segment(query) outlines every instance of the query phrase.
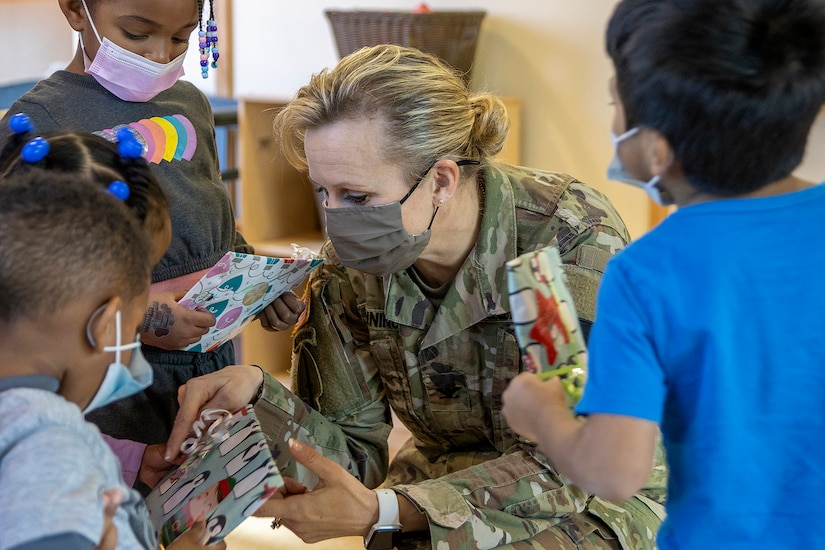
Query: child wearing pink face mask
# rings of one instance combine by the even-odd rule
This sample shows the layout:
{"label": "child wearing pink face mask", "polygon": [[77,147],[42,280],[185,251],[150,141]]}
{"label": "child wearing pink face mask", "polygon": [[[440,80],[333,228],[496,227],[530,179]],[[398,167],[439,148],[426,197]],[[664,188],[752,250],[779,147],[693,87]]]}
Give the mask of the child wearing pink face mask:
{"label": "child wearing pink face mask", "polygon": [[[217,64],[216,26],[202,0],[58,0],[69,25],[80,34],[76,54],[66,69],[47,77],[11,106],[7,117],[20,112],[28,114],[39,133],[57,129],[91,132],[113,140],[121,127],[131,127],[141,143],[154,174],[170,201],[172,224],[172,243],[154,270],[146,314],[139,328],[144,354],[154,369],[154,382],[144,393],[112,404],[88,416],[106,435],[148,443],[165,443],[178,407],[176,389],[190,378],[215,371],[236,361],[231,341],[211,352],[186,352],[179,349],[198,341],[216,321],[210,312],[184,309],[175,301],[228,251],[254,252],[236,230],[233,210],[220,176],[211,107],[206,97],[193,84],[179,79],[190,36],[198,28],[201,41],[203,76]],[[304,304],[289,293],[282,298],[277,311],[274,305],[265,310],[266,326],[282,328],[294,323]],[[4,142],[10,132],[6,119],[0,121],[0,142]]]}

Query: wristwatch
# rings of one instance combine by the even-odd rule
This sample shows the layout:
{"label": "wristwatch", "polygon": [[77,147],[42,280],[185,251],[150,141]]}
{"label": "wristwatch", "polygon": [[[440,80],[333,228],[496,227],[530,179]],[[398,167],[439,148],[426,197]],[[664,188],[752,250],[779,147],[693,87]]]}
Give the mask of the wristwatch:
{"label": "wristwatch", "polygon": [[364,546],[368,550],[390,550],[396,546],[398,536],[402,531],[398,502],[396,493],[392,490],[386,489],[375,489],[378,498],[379,512],[379,517],[377,522],[373,525],[365,538]]}

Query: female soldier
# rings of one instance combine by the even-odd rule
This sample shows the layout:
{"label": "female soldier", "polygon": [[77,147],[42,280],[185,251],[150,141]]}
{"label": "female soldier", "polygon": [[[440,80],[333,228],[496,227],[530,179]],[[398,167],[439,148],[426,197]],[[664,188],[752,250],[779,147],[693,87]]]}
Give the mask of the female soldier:
{"label": "female soldier", "polygon": [[[276,442],[296,438],[343,467],[368,487],[384,486],[373,496],[360,484],[330,481],[322,458],[309,463],[322,480],[310,494],[286,494],[286,502],[271,501],[265,509],[307,541],[346,535],[366,535],[368,547],[492,548],[527,541],[531,548],[653,548],[661,505],[642,495],[620,504],[607,503],[568,486],[535,448],[509,431],[501,413],[501,391],[523,367],[510,319],[505,263],[523,253],[548,246],[558,246],[585,332],[592,321],[595,295],[607,259],[626,245],[630,237],[608,198],[569,175],[506,165],[495,161],[508,132],[508,120],[502,102],[488,94],[470,95],[461,78],[436,58],[413,49],[384,45],[357,51],[314,77],[276,117],[275,127],[287,160],[307,173],[322,196],[329,240],[321,251],[327,262],[310,279],[308,310],[295,331],[292,377],[294,395],[267,376],[255,410]],[[187,384],[178,433],[232,375],[247,381],[231,390],[252,398],[262,377],[253,369],[232,371]],[[413,434],[388,467],[388,436],[391,426],[390,407]],[[282,453],[284,472],[309,487],[317,480]],[[662,478],[654,478],[648,497],[663,498]],[[299,506],[300,499],[312,498],[313,506]],[[174,432],[170,446],[183,437]]]}

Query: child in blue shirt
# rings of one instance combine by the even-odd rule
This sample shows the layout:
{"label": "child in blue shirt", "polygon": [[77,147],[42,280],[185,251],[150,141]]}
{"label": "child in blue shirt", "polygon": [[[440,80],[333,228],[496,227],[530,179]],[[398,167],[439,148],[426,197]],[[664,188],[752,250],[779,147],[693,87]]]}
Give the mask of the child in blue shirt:
{"label": "child in blue shirt", "polygon": [[617,501],[631,496],[647,478],[660,425],[670,470],[666,518],[657,536],[660,549],[823,548],[825,535],[810,519],[825,492],[825,417],[825,348],[822,344],[825,250],[818,241],[825,212],[825,187],[793,176],[804,155],[809,131],[825,100],[825,5],[819,0],[623,0],[618,4],[607,28],[607,47],[616,71],[610,87],[616,105],[613,127],[616,156],[609,171],[612,178],[642,187],[660,204],[675,204],[680,209],[609,261],[598,296],[597,316],[590,336],[588,381],[575,418],[569,411],[558,379],[542,383],[533,375],[519,374],[504,393],[504,413],[512,428],[537,443],[562,473],[585,490]]}

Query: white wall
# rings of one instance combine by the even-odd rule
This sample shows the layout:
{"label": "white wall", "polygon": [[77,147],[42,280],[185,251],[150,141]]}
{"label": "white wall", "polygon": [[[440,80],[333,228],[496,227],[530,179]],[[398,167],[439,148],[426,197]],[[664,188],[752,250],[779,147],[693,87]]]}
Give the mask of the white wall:
{"label": "white wall", "polygon": [[0,85],[4,84],[36,80],[50,73],[55,63],[65,66],[70,61],[73,51],[71,31],[56,2],[30,1],[23,2],[0,2],[0,25],[2,25],[2,40],[5,51],[0,57]]}

